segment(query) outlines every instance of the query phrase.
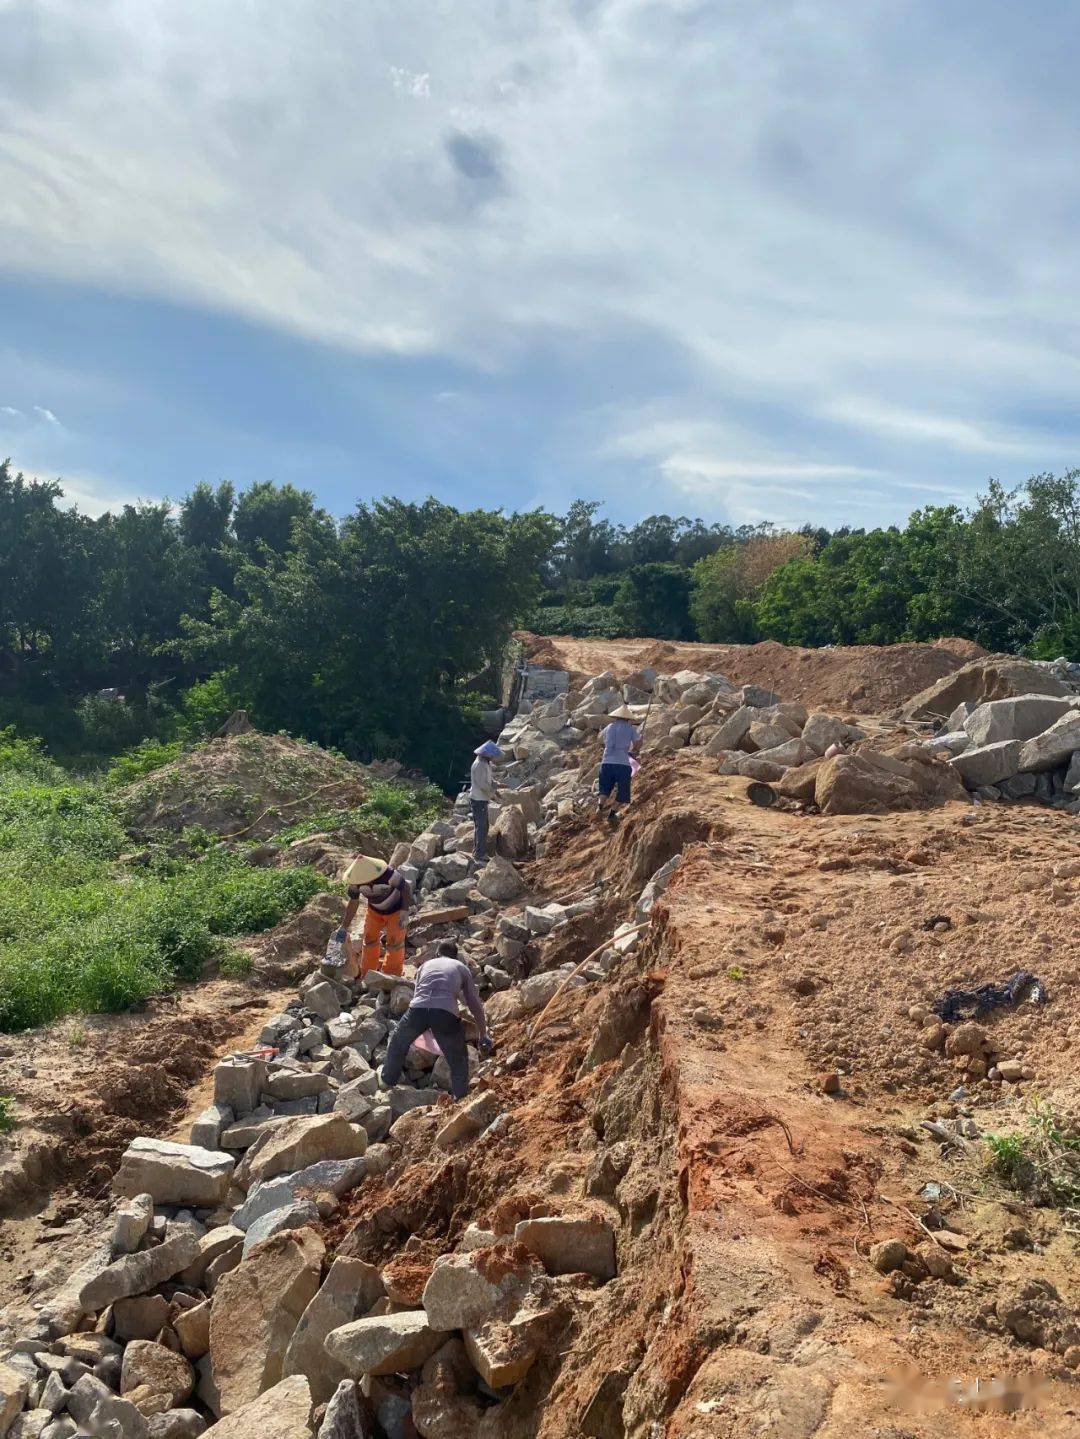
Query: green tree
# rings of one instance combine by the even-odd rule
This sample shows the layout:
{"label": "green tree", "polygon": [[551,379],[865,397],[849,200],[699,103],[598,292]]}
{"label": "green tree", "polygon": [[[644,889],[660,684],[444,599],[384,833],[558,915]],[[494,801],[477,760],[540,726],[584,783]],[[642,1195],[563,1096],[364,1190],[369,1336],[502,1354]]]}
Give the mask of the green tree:
{"label": "green tree", "polygon": [[693,634],[689,608],[690,572],[684,567],[668,561],[635,565],[623,574],[616,593],[615,609],[627,635],[681,640],[691,638]]}

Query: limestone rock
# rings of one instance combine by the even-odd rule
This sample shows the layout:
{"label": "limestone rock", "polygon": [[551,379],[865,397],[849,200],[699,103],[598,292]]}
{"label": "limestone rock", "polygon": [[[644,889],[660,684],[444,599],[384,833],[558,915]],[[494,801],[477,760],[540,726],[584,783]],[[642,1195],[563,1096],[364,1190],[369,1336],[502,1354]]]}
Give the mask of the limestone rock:
{"label": "limestone rock", "polygon": [[449,1149],[460,1139],[481,1133],[499,1114],[499,1106],[494,1094],[485,1091],[468,1097],[455,1107],[449,1119],[437,1133],[436,1144],[443,1149]]}
{"label": "limestone rock", "polygon": [[123,1156],[112,1186],[115,1193],[129,1197],[150,1194],[155,1204],[215,1208],[225,1201],[234,1168],[234,1160],[229,1156],[195,1146],[139,1136],[131,1142]]}
{"label": "limestone rock", "polygon": [[314,1404],[326,1402],[348,1375],[325,1351],[325,1341],[331,1332],[367,1315],[372,1307],[385,1293],[379,1269],[361,1260],[339,1257],[334,1262],[321,1286],[303,1313],[286,1351],[283,1368],[283,1374],[305,1374],[309,1381]]}
{"label": "limestone rock", "polygon": [[331,1332],[325,1342],[326,1352],[352,1376],[389,1374],[417,1367],[440,1347],[447,1335],[432,1329],[423,1310],[416,1310],[365,1318],[345,1325]]}
{"label": "limestone rock", "polygon": [[[114,1394],[108,1386],[94,1376],[89,1374],[82,1376],[68,1392],[68,1411],[83,1431],[92,1434],[120,1435],[124,1439],[149,1439],[149,1428],[145,1416],[128,1400]],[[111,1430],[105,1426],[114,1421],[117,1427]]]}
{"label": "limestone rock", "polygon": [[218,1063],[214,1071],[214,1103],[229,1107],[238,1118],[256,1108],[265,1073],[264,1061],[236,1056]]}
{"label": "limestone rock", "polygon": [[8,1432],[8,1439],[41,1439],[47,1427],[52,1425],[54,1418],[53,1412],[45,1408],[34,1408],[23,1412],[16,1417],[11,1428]]}
{"label": "limestone rock", "polygon": [[234,1112],[230,1107],[214,1103],[203,1110],[193,1122],[190,1133],[190,1144],[205,1149],[215,1150],[221,1148],[221,1137],[225,1130],[235,1123],[236,1117]]}
{"label": "limestone rock", "polygon": [[216,1226],[198,1239],[198,1253],[193,1262],[183,1270],[181,1277],[183,1283],[202,1288],[209,1268],[226,1256],[235,1251],[238,1263],[244,1237],[243,1231],[232,1224]]}
{"label": "limestone rock", "polygon": [[210,1326],[210,1356],[223,1414],[232,1414],[282,1378],[284,1357],[302,1314],[317,1292],[324,1246],[311,1228],[277,1234],[253,1251],[240,1266],[222,1278],[213,1297]]}
{"label": "limestone rock", "polygon": [[260,1183],[281,1174],[290,1173],[324,1160],[349,1159],[361,1156],[366,1149],[367,1137],[363,1129],[352,1126],[341,1114],[289,1117],[271,1132],[258,1140],[245,1157],[236,1174],[241,1184]]}
{"label": "limestone rock", "polygon": [[539,1257],[549,1274],[589,1273],[603,1280],[611,1279],[616,1275],[615,1238],[612,1226],[605,1220],[591,1216],[532,1218],[520,1222],[515,1226],[514,1239]]}
{"label": "limestone rock", "polygon": [[147,1292],[187,1267],[199,1255],[199,1241],[190,1231],[182,1230],[156,1247],[119,1258],[84,1284],[79,1294],[79,1302],[85,1311],[99,1311],[120,1299]]}
{"label": "limestone rock", "polygon": [[369,1158],[366,1154],[355,1159],[322,1161],[289,1174],[279,1176],[252,1187],[244,1204],[233,1213],[232,1223],[238,1230],[245,1230],[262,1216],[305,1199],[315,1199],[318,1195],[328,1193],[338,1197],[356,1187],[368,1172]]}
{"label": "limestone rock", "polygon": [[1066,685],[1041,666],[1012,656],[988,656],[965,664],[915,696],[904,705],[903,715],[905,719],[938,719],[949,715],[964,702],[978,703],[1023,695],[1041,695],[1064,696],[1067,691]]}
{"label": "limestone rock", "polygon": [[187,1360],[162,1344],[137,1339],[125,1348],[121,1376],[121,1393],[147,1417],[175,1408],[193,1392],[195,1380],[194,1372]]}
{"label": "limestone rock", "polygon": [[311,1399],[308,1383],[302,1376],[294,1375],[284,1379],[212,1426],[206,1432],[208,1439],[311,1439],[312,1431],[310,1423]]}

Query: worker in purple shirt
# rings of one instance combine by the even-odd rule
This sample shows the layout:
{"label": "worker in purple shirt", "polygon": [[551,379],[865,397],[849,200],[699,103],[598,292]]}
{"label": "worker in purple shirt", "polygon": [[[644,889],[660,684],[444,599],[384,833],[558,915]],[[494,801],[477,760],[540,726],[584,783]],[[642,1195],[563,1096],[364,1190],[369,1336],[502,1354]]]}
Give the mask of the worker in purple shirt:
{"label": "worker in purple shirt", "polygon": [[459,1015],[459,1000],[463,997],[478,1026],[480,1052],[487,1055],[494,1048],[488,1033],[485,1012],[469,967],[458,958],[457,946],[451,940],[439,943],[436,955],[422,962],[417,974],[412,1002],[394,1029],[381,1072],[382,1085],[388,1089],[398,1082],[410,1047],[421,1035],[431,1030],[449,1066],[453,1098],[460,1100],[466,1095],[469,1085],[469,1069],[464,1025]]}

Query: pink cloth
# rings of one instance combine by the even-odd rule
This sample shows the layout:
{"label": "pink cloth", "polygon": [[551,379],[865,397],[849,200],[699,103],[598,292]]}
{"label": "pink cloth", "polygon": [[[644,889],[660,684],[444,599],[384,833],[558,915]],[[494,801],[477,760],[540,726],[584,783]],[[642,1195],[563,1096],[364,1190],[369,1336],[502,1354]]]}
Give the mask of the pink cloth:
{"label": "pink cloth", "polygon": [[640,763],[633,755],[629,755],[629,764],[633,775],[636,776],[642,767]]}
{"label": "pink cloth", "polygon": [[442,1052],[432,1032],[429,1030],[418,1037],[414,1042],[414,1046],[426,1052],[440,1056]]}

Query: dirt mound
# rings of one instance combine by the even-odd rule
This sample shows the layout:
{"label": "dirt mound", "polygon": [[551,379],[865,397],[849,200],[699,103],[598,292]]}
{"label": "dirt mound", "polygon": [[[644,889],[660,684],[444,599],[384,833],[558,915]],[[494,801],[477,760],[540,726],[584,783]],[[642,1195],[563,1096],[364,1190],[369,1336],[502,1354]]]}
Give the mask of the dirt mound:
{"label": "dirt mound", "polygon": [[811,707],[860,714],[881,714],[895,709],[931,685],[986,652],[966,639],[941,639],[933,643],[805,649],[767,641],[752,645],[707,645],[638,639],[588,640],[520,634],[530,661],[588,676],[610,669],[621,678],[647,665],[668,673],[688,668],[721,673],[736,685],[755,683],[777,691],[787,701],[799,701]]}
{"label": "dirt mound", "polygon": [[334,808],[345,808],[359,804],[365,796],[370,776],[365,768],[304,741],[254,732],[212,740],[128,786],[121,794],[122,812],[128,829],[138,837],[180,832],[193,825],[222,836],[241,835],[251,841],[268,838],[284,826]]}

